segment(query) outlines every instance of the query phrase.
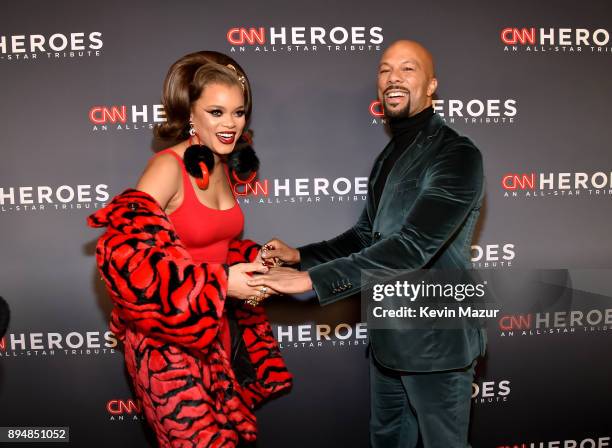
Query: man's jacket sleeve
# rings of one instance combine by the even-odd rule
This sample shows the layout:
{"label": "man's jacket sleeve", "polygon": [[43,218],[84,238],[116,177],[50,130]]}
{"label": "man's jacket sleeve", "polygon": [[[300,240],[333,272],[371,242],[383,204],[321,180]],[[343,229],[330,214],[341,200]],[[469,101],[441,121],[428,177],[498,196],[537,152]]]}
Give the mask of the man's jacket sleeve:
{"label": "man's jacket sleeve", "polygon": [[400,230],[388,235],[384,235],[376,242],[349,255],[316,265],[308,270],[315,290],[322,305],[329,304],[359,292],[362,287],[362,270],[374,270],[391,275],[397,270],[416,270],[424,268],[433,257],[458,230],[478,201],[481,193],[483,178],[482,158],[480,152],[472,145],[467,143],[449,146],[439,153],[428,168],[418,195],[405,217]]}
{"label": "man's jacket sleeve", "polygon": [[300,270],[307,270],[317,265],[361,251],[371,243],[371,221],[366,207],[365,206],[356,224],[345,232],[338,236],[329,240],[311,244],[298,248],[300,255]]}

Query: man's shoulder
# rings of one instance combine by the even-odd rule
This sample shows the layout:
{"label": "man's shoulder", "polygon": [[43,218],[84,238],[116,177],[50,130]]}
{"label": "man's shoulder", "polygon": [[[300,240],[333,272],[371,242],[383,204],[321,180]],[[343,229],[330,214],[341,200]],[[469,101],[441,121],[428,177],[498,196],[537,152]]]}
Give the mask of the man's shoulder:
{"label": "man's shoulder", "polygon": [[441,134],[437,144],[440,148],[440,155],[451,153],[458,151],[462,151],[465,156],[471,155],[481,157],[481,153],[477,146],[469,137],[462,135],[457,131],[446,124],[442,124],[440,131]]}

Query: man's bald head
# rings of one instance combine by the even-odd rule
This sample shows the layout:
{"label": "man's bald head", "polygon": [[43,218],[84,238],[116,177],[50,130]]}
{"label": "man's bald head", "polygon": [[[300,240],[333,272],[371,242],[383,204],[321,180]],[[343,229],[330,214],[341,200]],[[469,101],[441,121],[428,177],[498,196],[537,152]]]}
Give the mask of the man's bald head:
{"label": "man's bald head", "polygon": [[400,53],[408,57],[410,55],[421,63],[423,68],[429,77],[433,79],[435,73],[433,57],[429,51],[422,45],[418,42],[411,40],[397,40],[390,45],[383,53],[381,58],[381,62],[387,57],[389,57],[396,53]]}
{"label": "man's bald head", "polygon": [[432,105],[432,96],[437,87],[433,58],[430,52],[419,43],[411,40],[399,40],[392,43],[384,52],[380,61],[378,75],[378,95],[387,117],[412,116]]}

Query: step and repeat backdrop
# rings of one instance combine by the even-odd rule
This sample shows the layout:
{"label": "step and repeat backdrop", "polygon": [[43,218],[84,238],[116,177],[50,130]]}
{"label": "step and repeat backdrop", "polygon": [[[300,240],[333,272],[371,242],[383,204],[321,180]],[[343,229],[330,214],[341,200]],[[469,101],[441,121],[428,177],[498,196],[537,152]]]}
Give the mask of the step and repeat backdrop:
{"label": "step and repeat backdrop", "polygon": [[[68,426],[73,446],[155,447],[125,373],[121,346],[106,325],[111,305],[96,270],[93,253],[99,231],[86,228],[85,217],[105,205],[114,195],[135,184],[151,155],[165,146],[154,138],[152,128],[165,118],[159,95],[169,65],[185,53],[201,50],[225,51],[246,69],[254,91],[254,146],[262,162],[257,185],[238,199],[246,216],[245,237],[264,242],[275,235],[294,245],[331,238],[353,224],[365,203],[367,178],[373,161],[389,139],[375,87],[378,60],[386,47],[397,38],[420,40],[434,54],[439,87],[434,107],[450,126],[473,139],[485,157],[486,199],[472,249],[473,268],[508,272],[525,269],[604,269],[612,267],[612,154],[610,145],[612,117],[612,6],[608,0],[581,2],[383,1],[223,2],[185,1],[23,2],[3,3],[0,15],[0,293],[12,307],[12,322],[0,345],[0,426]],[[475,448],[513,447],[590,448],[612,446],[610,403],[612,303],[602,295],[587,304],[571,300],[545,304],[513,282],[517,302],[489,326],[488,356],[479,363],[473,390],[471,441]],[[369,414],[367,336],[357,296],[322,309],[315,300],[272,299],[267,305],[276,336],[295,379],[294,390],[259,409],[260,447],[367,447]]]}

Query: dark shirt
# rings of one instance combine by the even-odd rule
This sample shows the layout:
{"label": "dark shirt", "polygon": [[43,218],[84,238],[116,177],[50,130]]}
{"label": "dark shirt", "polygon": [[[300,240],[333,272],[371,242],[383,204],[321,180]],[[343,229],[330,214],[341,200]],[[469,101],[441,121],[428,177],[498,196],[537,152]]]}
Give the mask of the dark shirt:
{"label": "dark shirt", "polygon": [[392,134],[394,148],[388,155],[384,161],[379,174],[377,181],[373,186],[373,193],[374,203],[378,204],[388,176],[393,167],[399,158],[404,152],[414,141],[419,132],[423,129],[433,114],[434,114],[433,107],[430,106],[413,116],[409,117],[392,118],[388,119],[389,126]]}

